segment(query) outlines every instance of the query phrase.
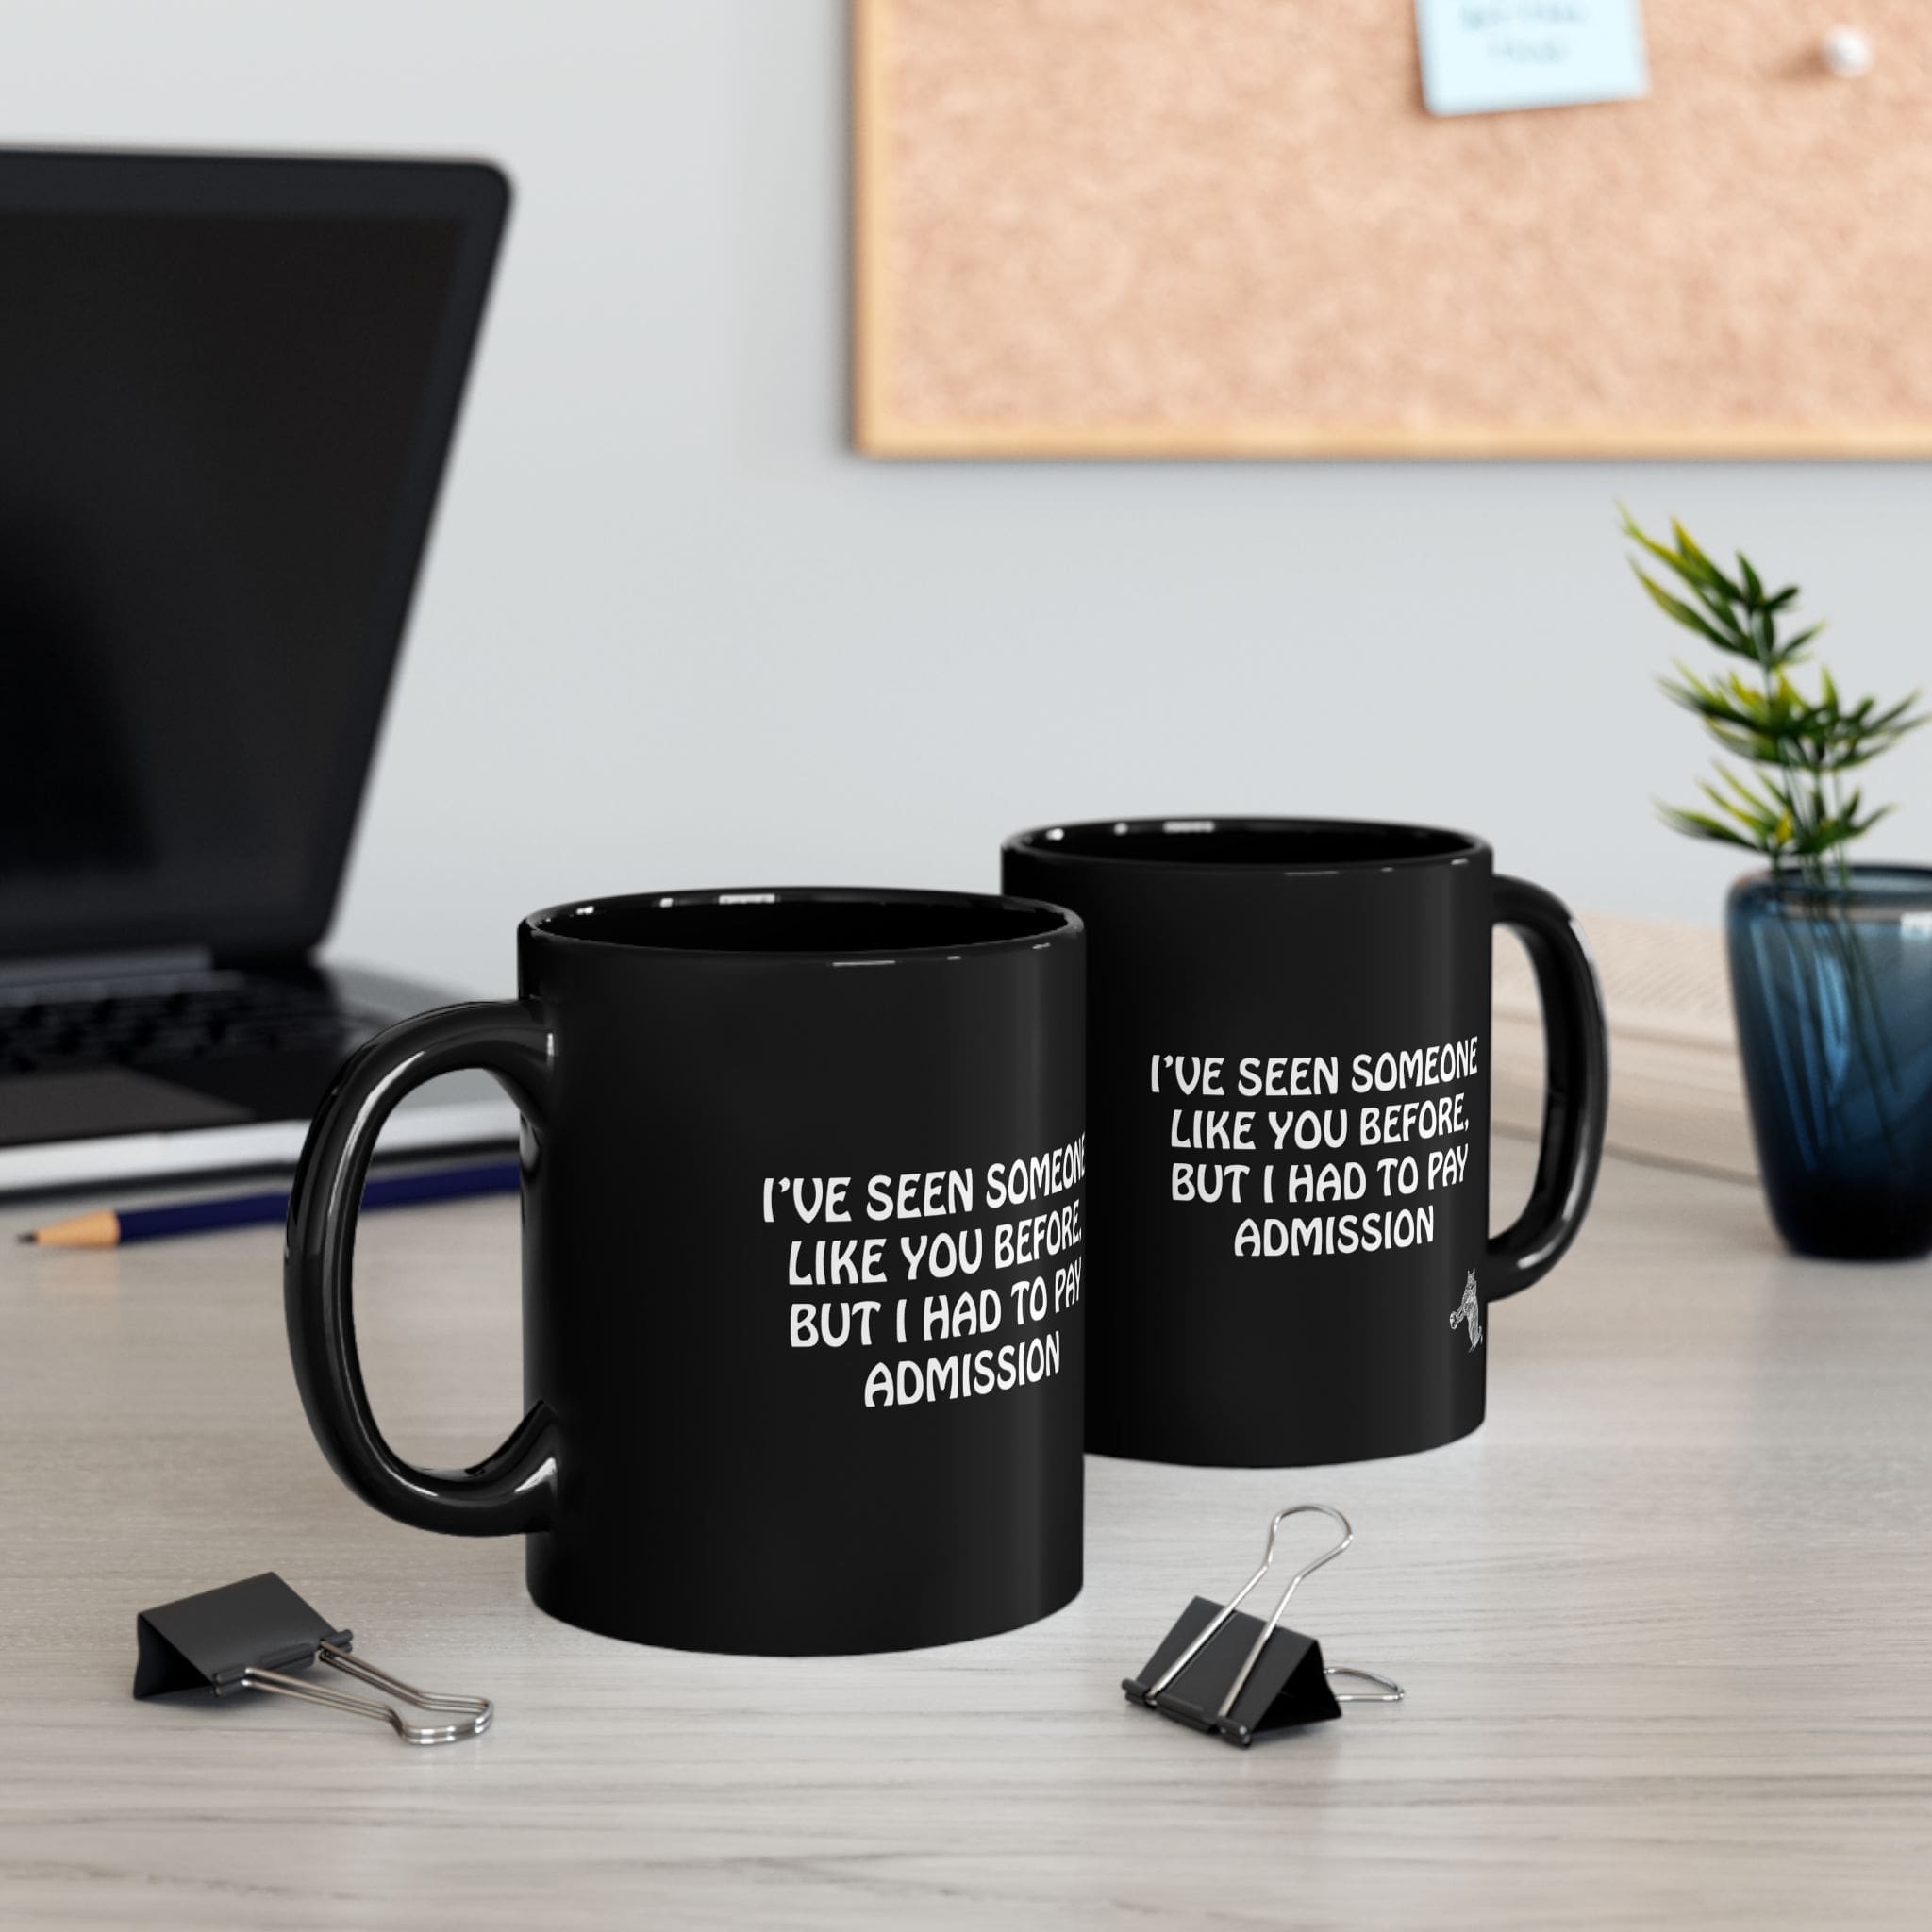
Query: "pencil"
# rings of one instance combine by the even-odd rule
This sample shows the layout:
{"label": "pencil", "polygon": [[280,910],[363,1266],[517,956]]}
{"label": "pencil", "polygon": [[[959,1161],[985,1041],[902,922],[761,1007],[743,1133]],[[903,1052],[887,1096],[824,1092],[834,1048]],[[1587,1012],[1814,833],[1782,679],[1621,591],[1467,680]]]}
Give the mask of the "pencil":
{"label": "pencil", "polygon": [[[20,1242],[53,1247],[99,1249],[173,1236],[255,1224],[279,1224],[287,1220],[290,1191],[279,1190],[146,1208],[87,1212],[20,1235]],[[374,1178],[365,1185],[362,1208],[376,1209],[516,1191],[522,1174],[517,1160],[511,1160]]]}

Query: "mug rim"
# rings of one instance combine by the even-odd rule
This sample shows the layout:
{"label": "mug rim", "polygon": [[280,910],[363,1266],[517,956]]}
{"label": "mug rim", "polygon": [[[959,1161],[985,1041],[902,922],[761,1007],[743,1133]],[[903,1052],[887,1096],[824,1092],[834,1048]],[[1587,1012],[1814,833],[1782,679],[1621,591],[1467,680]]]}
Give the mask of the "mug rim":
{"label": "mug rim", "polygon": [[[1200,814],[1057,822],[1014,833],[1003,841],[1002,851],[1073,867],[1086,865],[1123,870],[1320,876],[1342,873],[1382,873],[1462,864],[1492,853],[1487,840],[1457,830],[1408,822],[1244,814]],[[1380,835],[1444,841],[1444,849],[1415,854],[1363,858],[1331,857],[1300,861],[1274,858],[1199,856],[1185,849],[1189,837],[1228,829],[1257,833]],[[1073,848],[1060,843],[1068,835],[1157,835],[1165,849],[1113,852]]]}
{"label": "mug rim", "polygon": [[[1084,921],[1068,908],[1019,894],[973,892],[942,889],[846,886],[764,886],[601,895],[558,903],[525,916],[519,931],[541,942],[596,953],[649,955],[653,957],[838,964],[849,960],[932,959],[941,962],[1041,949],[1084,933]],[[992,938],[869,947],[691,944],[612,938],[561,929],[559,922],[608,915],[647,913],[685,907],[755,906],[782,904],[953,908],[964,914],[996,908],[1037,915],[1036,924],[1026,930]]]}

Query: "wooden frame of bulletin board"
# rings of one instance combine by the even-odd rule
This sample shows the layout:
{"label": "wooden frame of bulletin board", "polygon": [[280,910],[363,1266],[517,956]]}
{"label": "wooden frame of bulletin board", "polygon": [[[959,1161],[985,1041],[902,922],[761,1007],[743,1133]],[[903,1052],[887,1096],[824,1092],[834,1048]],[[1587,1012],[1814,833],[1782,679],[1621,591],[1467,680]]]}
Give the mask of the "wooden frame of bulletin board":
{"label": "wooden frame of bulletin board", "polygon": [[1648,0],[1649,96],[1574,108],[1436,118],[1422,105],[1413,0],[854,0],[854,430],[859,449],[880,457],[1932,457],[1932,8],[1922,0],[1863,0],[1852,11],[1875,51],[1871,73],[1851,81],[1825,73],[1818,44],[1840,9],[1811,0]]}

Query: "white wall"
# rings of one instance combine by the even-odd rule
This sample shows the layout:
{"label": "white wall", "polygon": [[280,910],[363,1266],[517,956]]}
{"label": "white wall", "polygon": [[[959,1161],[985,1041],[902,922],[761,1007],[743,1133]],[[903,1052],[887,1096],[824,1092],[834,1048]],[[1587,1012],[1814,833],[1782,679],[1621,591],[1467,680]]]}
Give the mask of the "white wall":
{"label": "white wall", "polygon": [[[1841,682],[1890,693],[1923,675],[1932,482],[1923,466],[876,465],[845,449],[843,0],[0,0],[0,132],[12,141],[489,154],[517,181],[510,239],[334,943],[490,991],[509,985],[515,917],[556,898],[632,888],[816,880],[991,886],[1001,833],[1055,815],[1242,809],[1421,817],[1489,833],[1503,862],[1590,908],[1709,919],[1732,863],[1657,827],[1647,798],[1684,791],[1702,756],[1694,729],[1650,688],[1674,643],[1627,577],[1613,523],[1619,496],[1647,520],[1680,513],[1708,545],[1742,545],[1831,618]],[[1894,857],[1932,845],[1932,733],[1880,775],[1909,807],[1877,841]]]}

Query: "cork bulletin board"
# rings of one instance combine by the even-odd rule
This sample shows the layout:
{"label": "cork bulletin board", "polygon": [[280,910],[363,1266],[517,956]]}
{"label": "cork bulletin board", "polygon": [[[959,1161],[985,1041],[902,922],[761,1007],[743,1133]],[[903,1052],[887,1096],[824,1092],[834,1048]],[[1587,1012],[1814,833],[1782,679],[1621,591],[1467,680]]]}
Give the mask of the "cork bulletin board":
{"label": "cork bulletin board", "polygon": [[[1638,100],[1439,119],[1423,107],[1413,0],[854,0],[854,415],[858,448],[880,457],[1491,456],[1915,457],[1932,456],[1932,4],[1918,0],[1646,0],[1650,94]],[[1862,79],[1834,78],[1819,58],[1822,36],[1843,17],[1866,31],[1875,58]]]}

